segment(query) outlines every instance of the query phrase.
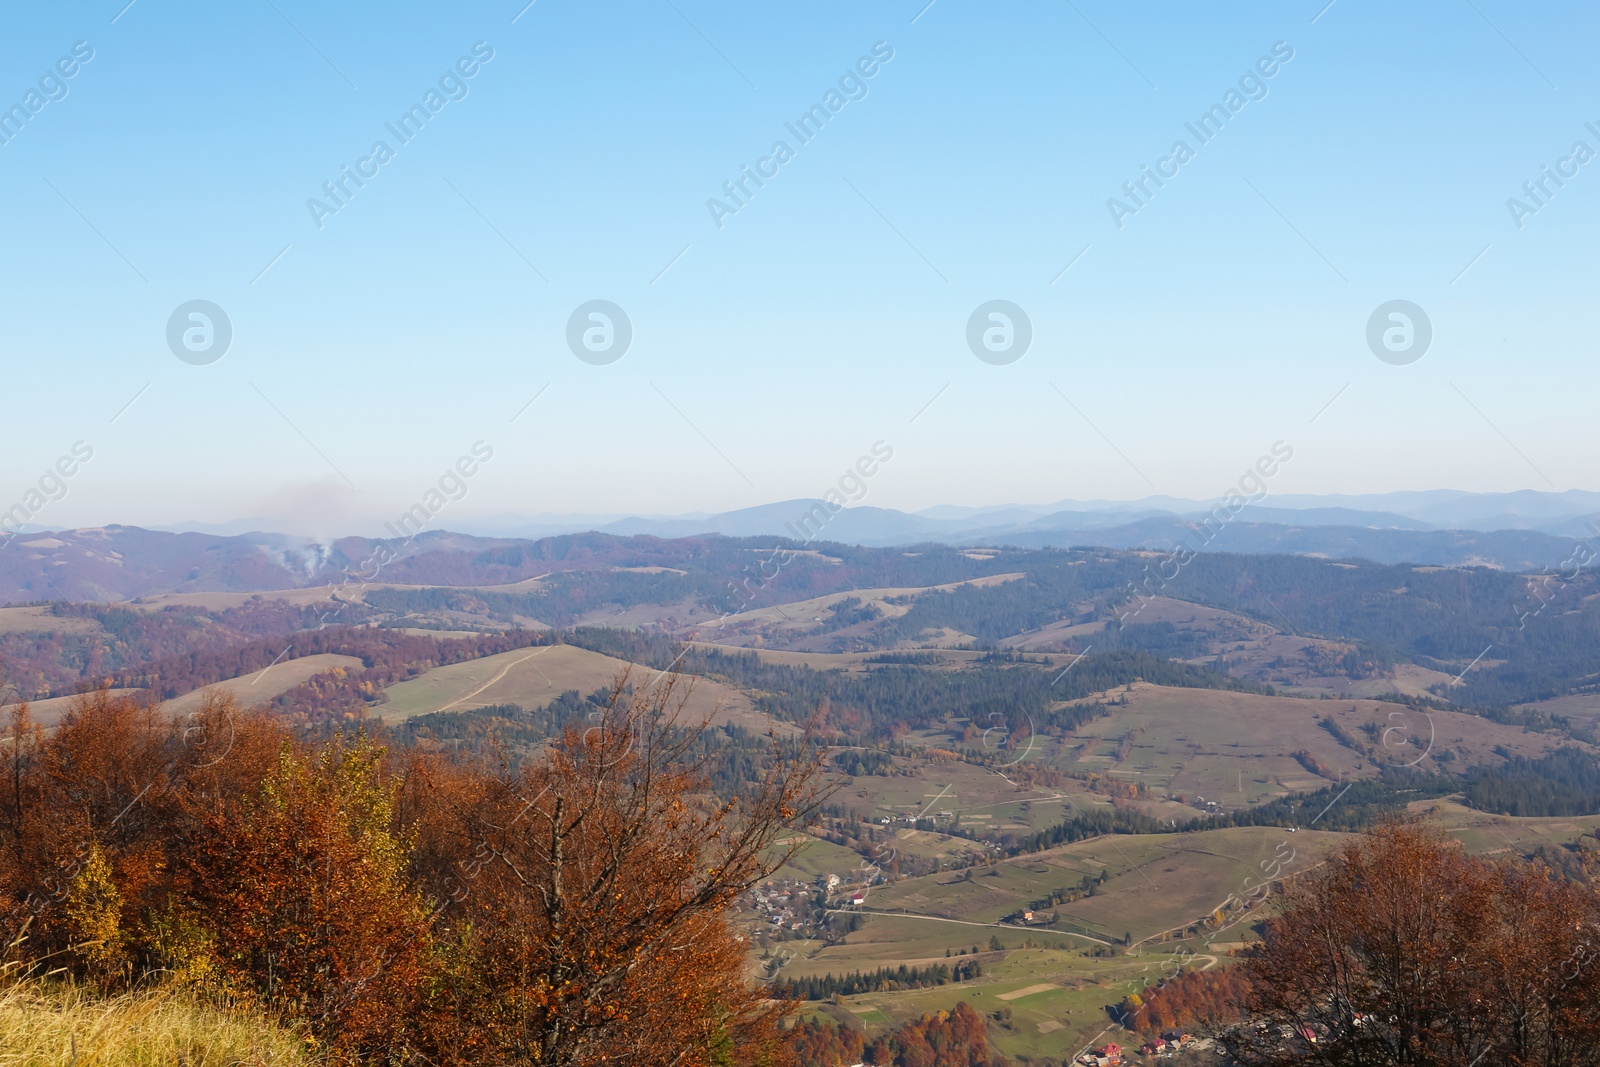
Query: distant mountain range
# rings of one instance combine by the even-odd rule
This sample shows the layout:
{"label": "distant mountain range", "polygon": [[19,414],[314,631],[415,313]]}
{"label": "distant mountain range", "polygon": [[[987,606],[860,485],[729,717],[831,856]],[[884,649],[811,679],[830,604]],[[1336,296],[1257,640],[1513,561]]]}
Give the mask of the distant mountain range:
{"label": "distant mountain range", "polygon": [[[1246,507],[1228,522],[1211,521],[1208,534],[1200,526],[1213,504],[1162,497],[1130,502],[1092,501],[976,508],[940,506],[913,513],[864,505],[833,511],[821,500],[792,500],[708,516],[503,518],[472,523],[471,532],[427,531],[383,568],[383,582],[452,585],[512,583],[548,570],[648,563],[660,538],[770,538],[889,547],[936,543],[959,546],[1074,547],[1169,550],[1182,545],[1205,551],[1290,554],[1441,566],[1483,566],[1522,572],[1558,567],[1572,555],[1575,540],[1599,537],[1600,492],[1477,494],[1442,490],[1358,496],[1284,496]],[[0,542],[0,602],[67,599],[111,601],[166,592],[280,590],[337,582],[349,570],[360,570],[382,545],[399,548],[399,541],[350,536],[327,543],[271,532],[217,533],[111,526],[84,530],[26,532]]]}
{"label": "distant mountain range", "polygon": [[[1246,507],[1235,522],[1303,527],[1349,526],[1375,530],[1413,531],[1532,532],[1560,538],[1587,538],[1600,530],[1600,491],[1483,493],[1431,490],[1359,495],[1278,495]],[[1060,501],[1052,504],[979,507],[941,505],[914,512],[868,506],[848,507],[827,524],[826,539],[875,546],[928,542],[960,543],[984,541],[1036,545],[1040,535],[1058,534],[1076,537],[1091,531],[1119,529],[1153,519],[1196,521],[1213,508],[1217,502],[1157,496],[1134,501]],[[627,535],[683,536],[718,533],[730,536],[782,535],[820,502],[808,498],[719,513],[666,516],[502,516],[467,524],[470,532],[497,536],[536,537],[590,530]]]}

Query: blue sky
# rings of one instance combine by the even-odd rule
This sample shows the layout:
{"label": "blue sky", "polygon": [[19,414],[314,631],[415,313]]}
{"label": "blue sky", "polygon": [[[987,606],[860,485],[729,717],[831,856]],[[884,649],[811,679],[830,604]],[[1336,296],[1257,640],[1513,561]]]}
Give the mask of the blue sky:
{"label": "blue sky", "polygon": [[[212,6],[117,0],[10,11],[0,43],[0,105],[21,104],[81,41],[94,51],[0,149],[6,212],[0,262],[6,416],[0,453],[0,509],[11,504],[80,439],[95,451],[33,522],[51,526],[255,519],[323,535],[370,529],[411,505],[478,440],[495,450],[440,526],[506,514],[707,512],[820,493],[879,439],[895,449],[863,502],[893,507],[1222,493],[1279,439],[1294,446],[1273,492],[1597,488],[1589,397],[1597,381],[1591,316],[1600,160],[1583,166],[1517,227],[1506,203],[1581,140],[1600,152],[1594,10],[1573,3],[1526,8],[1495,0],[1383,5],[1366,0],[1195,8],[925,0],[785,7],[678,1],[345,5],[259,0]],[[1432,346],[1408,366],[1380,362],[1365,341],[1368,316],[1391,299],[1414,301],[1432,321]],[[966,343],[968,316],[994,298],[1018,304],[1032,322],[1032,346],[1006,366],[979,361]],[[198,298],[223,308],[234,336],[222,359],[198,366],[176,358],[165,339],[173,309]],[[575,357],[565,338],[573,309],[598,298],[624,309],[634,336],[623,358],[599,366]],[[1186,129],[1277,48],[1293,53],[1207,144]],[[719,228],[706,203],[782,139],[794,156]],[[786,129],[875,49],[892,52],[807,144]],[[1194,155],[1119,228],[1106,204],[1181,139]],[[394,155],[320,228],[306,202],[383,140]],[[408,144],[386,129],[478,47],[481,60]]]}

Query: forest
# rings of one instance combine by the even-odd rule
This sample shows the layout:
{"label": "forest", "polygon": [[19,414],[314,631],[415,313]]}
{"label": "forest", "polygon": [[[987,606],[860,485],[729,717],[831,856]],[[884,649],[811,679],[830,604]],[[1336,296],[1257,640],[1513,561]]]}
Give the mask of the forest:
{"label": "forest", "polygon": [[801,1063],[827,1067],[867,1062],[878,1067],[1004,1067],[1007,1061],[990,1045],[986,1021],[964,1000],[950,1010],[927,1015],[869,1039],[858,1028],[822,1021],[802,1020],[795,1029],[791,1040]]}
{"label": "forest", "polygon": [[1537,760],[1516,756],[1500,768],[1480,770],[1470,775],[1465,785],[1465,798],[1477,809],[1513,816],[1542,817],[1591,815],[1600,812],[1600,765],[1592,755],[1573,747],[1565,747]]}
{"label": "forest", "polygon": [[[163,691],[218,676],[225,658],[255,641],[305,648],[307,631],[372,623],[434,626],[454,612],[505,630],[537,622],[567,628],[598,611],[655,604],[715,613],[730,611],[731,586],[749,582],[737,606],[759,606],[866,588],[921,587],[1014,573],[1015,580],[907,596],[905,615],[886,620],[857,596],[831,608],[820,632],[848,628],[854,641],[885,650],[921,634],[948,629],[972,635],[980,649],[1057,622],[1110,622],[1108,629],[1062,646],[1072,652],[1144,651],[1163,659],[1204,659],[1212,642],[1243,636],[1224,625],[1208,634],[1138,617],[1142,597],[1162,595],[1232,612],[1288,633],[1345,642],[1352,647],[1328,668],[1362,678],[1410,661],[1453,675],[1482,658],[1447,695],[1455,703],[1488,712],[1600,684],[1600,605],[1592,573],[1521,575],[1480,568],[1427,568],[1291,556],[1202,554],[1165,579],[1142,554],[1092,549],[1003,549],[978,558],[946,546],[921,546],[913,552],[818,543],[791,557],[774,578],[750,573],[770,541],[733,538],[618,538],[594,533],[454,554],[434,549],[390,564],[385,580],[427,577],[433,588],[357,585],[361,596],[335,594],[337,611],[292,606],[265,596],[228,611],[53,603],[50,612],[95,624],[93,632],[7,630],[0,633],[0,657],[13,687],[36,699],[115,679],[121,684],[159,675]],[[480,588],[490,575],[515,581],[534,565],[555,569],[525,591]],[[234,664],[256,664],[257,651],[239,654]]]}
{"label": "forest", "polygon": [[765,774],[713,795],[695,729],[676,724],[673,681],[646,700],[615,690],[590,727],[568,727],[553,746],[512,768],[492,759],[379,746],[358,729],[315,741],[297,739],[280,720],[215,699],[179,722],[104,690],[79,702],[55,730],[44,732],[19,704],[6,723],[0,812],[0,971],[10,983],[70,980],[109,996],[165,982],[169,995],[225,1003],[297,1031],[326,1063],[723,1065],[729,1049],[776,1064],[789,1061],[788,1002],[773,1000],[747,981],[746,948],[728,920],[736,900],[788,858],[777,837],[810,817],[824,789],[818,754],[773,755]]}
{"label": "forest", "polygon": [[757,707],[789,722],[804,721],[826,703],[826,724],[860,739],[888,741],[896,725],[924,728],[955,719],[1020,726],[1027,717],[1040,727],[1071,728],[1097,713],[1091,705],[1052,710],[1053,703],[1076,701],[1140,680],[1156,685],[1270,694],[1273,688],[1208,669],[1175,662],[1148,652],[1128,650],[1087,655],[1077,661],[1070,672],[1053,672],[1039,664],[1008,660],[981,662],[976,668],[955,672],[930,671],[893,660],[864,673],[767,663],[755,653],[685,646],[664,636],[580,627],[565,637],[572,644],[660,669],[676,664],[686,673],[720,679],[756,693]]}
{"label": "forest", "polygon": [[970,980],[983,974],[981,963],[975,958],[950,964],[937,964],[927,967],[913,967],[881,968],[870,973],[856,972],[840,975],[829,974],[811,977],[781,980],[773,983],[773,992],[781,997],[815,1001],[868,992],[926,988]]}

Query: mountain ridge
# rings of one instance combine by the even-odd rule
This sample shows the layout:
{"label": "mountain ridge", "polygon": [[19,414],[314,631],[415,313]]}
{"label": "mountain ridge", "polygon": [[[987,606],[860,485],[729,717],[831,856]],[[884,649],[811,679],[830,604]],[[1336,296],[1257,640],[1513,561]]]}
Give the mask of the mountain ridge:
{"label": "mountain ridge", "polygon": [[932,545],[953,547],[1080,548],[1169,551],[1185,546],[1196,551],[1291,555],[1429,566],[1475,566],[1521,572],[1560,567],[1573,556],[1578,540],[1532,530],[1474,531],[1256,521],[1248,509],[1229,522],[1202,527],[1192,518],[1162,512],[1117,516],[1071,513],[1043,517],[1024,529],[983,528],[977,517],[951,530],[900,512],[858,507],[830,513],[821,502],[791,501],[766,507],[738,522],[677,520],[669,532],[632,528],[561,533],[538,538],[491,536],[448,530],[427,531],[408,539],[347,536],[327,541],[263,531],[231,535],[165,531],[118,525],[22,534],[0,546],[0,604],[56,600],[113,602],[166,593],[280,591],[351,582],[460,586],[513,584],[553,570],[670,567],[685,551],[710,550],[715,542],[753,542],[747,546],[909,548]]}

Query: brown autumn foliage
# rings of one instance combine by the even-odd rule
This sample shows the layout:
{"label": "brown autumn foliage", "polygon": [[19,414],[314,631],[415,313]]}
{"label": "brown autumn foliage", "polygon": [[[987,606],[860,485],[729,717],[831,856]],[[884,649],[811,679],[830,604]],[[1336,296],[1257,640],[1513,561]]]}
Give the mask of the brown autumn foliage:
{"label": "brown autumn foliage", "polygon": [[869,1063],[893,1067],[1002,1067],[1009,1062],[989,1045],[984,1018],[963,1001],[950,1010],[923,1016],[891,1031],[871,1044],[866,1051]]}
{"label": "brown autumn foliage", "polygon": [[860,1029],[852,1026],[836,1025],[832,1022],[802,1019],[798,1021],[788,1034],[788,1040],[800,1067],[849,1067],[864,1061],[864,1036]]}
{"label": "brown autumn foliage", "polygon": [[1220,1021],[1231,1023],[1238,1019],[1249,991],[1248,982],[1242,967],[1220,967],[1210,970],[1186,970],[1126,998],[1120,1006],[1121,1021],[1128,1030],[1146,1036],[1153,1036],[1174,1028],[1194,1028],[1208,1022]]}
{"label": "brown autumn foliage", "polygon": [[824,1021],[801,1020],[789,1031],[788,1042],[802,1067],[845,1067],[864,1062],[879,1067],[1006,1067],[1010,1063],[990,1045],[985,1018],[963,1001],[950,1010],[924,1015],[890,1030],[868,1042],[858,1028]]}
{"label": "brown autumn foliage", "polygon": [[692,757],[696,728],[679,728],[676,678],[633,695],[620,681],[600,722],[570,729],[541,756],[516,767],[452,760],[421,752],[389,753],[365,737],[301,744],[279,723],[216,700],[181,721],[103,691],[86,697],[48,734],[14,708],[0,744],[0,942],[40,969],[63,969],[109,992],[159,978],[222,994],[308,1028],[335,1061],[407,1063],[672,1064],[783,1064],[790,1056],[777,1031],[790,1006],[765,1000],[749,980],[747,949],[724,918],[736,897],[782,862],[775,840],[818,801],[817,759],[774,759],[773,771],[739,797],[713,798]]}
{"label": "brown autumn foliage", "polygon": [[1241,1004],[1245,1020],[1211,1027],[1234,1056],[1246,1065],[1317,1064],[1446,1066],[1600,1065],[1600,903],[1591,889],[1562,879],[1543,864],[1469,857],[1456,841],[1416,825],[1387,825],[1351,843],[1316,877],[1290,888],[1260,947],[1240,965],[1249,988]]}
{"label": "brown autumn foliage", "polygon": [[[582,730],[574,725],[547,759],[509,771],[420,760],[407,780],[417,814],[419,881],[434,899],[451,901],[436,920],[436,931],[454,955],[454,981],[430,1005],[444,1033],[471,1032],[471,1048],[438,1041],[435,1055],[454,1062],[694,1064],[713,1060],[679,1056],[682,1049],[715,1051],[751,1062],[774,1062],[781,1009],[767,1003],[748,981],[745,948],[723,918],[737,897],[776,867],[772,852],[779,830],[816,806],[816,759],[784,764],[746,797],[712,798],[704,772],[688,764],[693,734],[673,730],[671,683],[645,689],[627,704],[619,682],[600,721]],[[512,989],[515,996],[457,997],[463,986]]]}

